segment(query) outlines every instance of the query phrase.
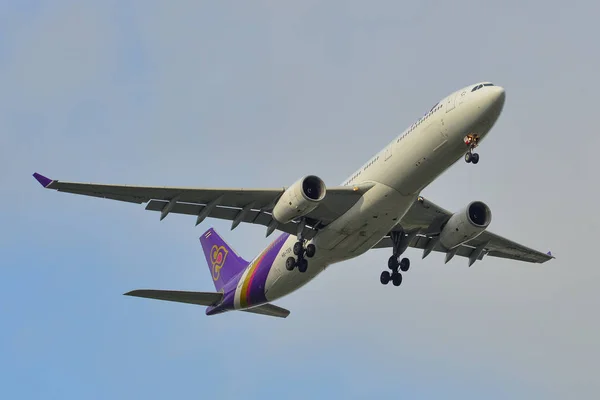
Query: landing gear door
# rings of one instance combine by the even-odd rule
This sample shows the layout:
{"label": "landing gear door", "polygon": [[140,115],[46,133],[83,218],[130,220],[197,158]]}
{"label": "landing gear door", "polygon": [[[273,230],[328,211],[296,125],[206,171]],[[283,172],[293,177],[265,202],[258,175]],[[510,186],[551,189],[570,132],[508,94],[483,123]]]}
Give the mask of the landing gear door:
{"label": "landing gear door", "polygon": [[458,93],[454,93],[447,97],[447,98],[445,102],[445,106],[446,112],[447,113],[451,111],[455,108],[455,104],[456,98]]}

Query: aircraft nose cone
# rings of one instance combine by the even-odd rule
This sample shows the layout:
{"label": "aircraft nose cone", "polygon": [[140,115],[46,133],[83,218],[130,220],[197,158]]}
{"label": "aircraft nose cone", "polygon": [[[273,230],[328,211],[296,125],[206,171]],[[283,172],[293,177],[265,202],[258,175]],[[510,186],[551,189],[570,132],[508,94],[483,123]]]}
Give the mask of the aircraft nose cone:
{"label": "aircraft nose cone", "polygon": [[506,97],[504,88],[503,88],[499,86],[494,86],[489,88],[490,90],[490,97],[493,105],[498,107],[502,107],[504,103]]}
{"label": "aircraft nose cone", "polygon": [[498,86],[492,86],[484,88],[486,89],[482,103],[482,108],[486,116],[494,120],[498,117],[502,110],[504,105],[506,94],[505,96],[505,91],[502,87]]}

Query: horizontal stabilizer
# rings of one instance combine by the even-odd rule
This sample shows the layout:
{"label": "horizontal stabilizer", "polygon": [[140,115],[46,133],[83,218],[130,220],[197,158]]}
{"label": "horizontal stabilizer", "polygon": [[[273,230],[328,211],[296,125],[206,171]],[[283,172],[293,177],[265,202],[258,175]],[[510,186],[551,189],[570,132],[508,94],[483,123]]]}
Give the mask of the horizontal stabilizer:
{"label": "horizontal stabilizer", "polygon": [[276,306],[272,304],[266,304],[259,306],[248,309],[242,310],[247,312],[260,314],[270,316],[285,318],[290,314],[289,310]]}
{"label": "horizontal stabilizer", "polygon": [[168,290],[153,290],[145,289],[143,290],[136,290],[123,294],[125,295],[146,298],[170,301],[207,306],[215,305],[221,301],[223,297],[223,293],[209,292],[172,291]]}

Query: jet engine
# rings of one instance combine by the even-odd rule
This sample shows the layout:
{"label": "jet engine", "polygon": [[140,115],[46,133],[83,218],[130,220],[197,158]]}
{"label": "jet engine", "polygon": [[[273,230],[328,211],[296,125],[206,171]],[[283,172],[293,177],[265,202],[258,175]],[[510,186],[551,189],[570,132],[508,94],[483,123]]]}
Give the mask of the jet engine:
{"label": "jet engine", "polygon": [[492,216],[490,208],[484,203],[480,201],[474,201],[460,211],[452,215],[443,228],[440,234],[440,242],[445,248],[449,250],[477,237],[489,226]]}
{"label": "jet engine", "polygon": [[274,219],[280,223],[286,223],[303,216],[315,209],[324,198],[326,194],[326,187],[324,182],[318,176],[310,175],[300,179],[287,189],[285,191],[274,207],[272,214]]}

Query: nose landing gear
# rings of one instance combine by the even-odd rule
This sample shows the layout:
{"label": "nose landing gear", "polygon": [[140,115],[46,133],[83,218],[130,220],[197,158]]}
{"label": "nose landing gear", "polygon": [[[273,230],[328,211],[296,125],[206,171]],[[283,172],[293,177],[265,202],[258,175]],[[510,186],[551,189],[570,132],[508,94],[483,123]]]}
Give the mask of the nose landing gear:
{"label": "nose landing gear", "polygon": [[479,154],[475,153],[473,153],[469,150],[470,151],[465,154],[465,160],[468,164],[469,163],[477,164],[479,160]]}
{"label": "nose landing gear", "polygon": [[469,148],[468,152],[465,155],[465,161],[468,163],[477,164],[479,160],[479,155],[473,152],[474,148],[478,146],[479,136],[475,134],[470,134],[464,137],[464,142]]}

